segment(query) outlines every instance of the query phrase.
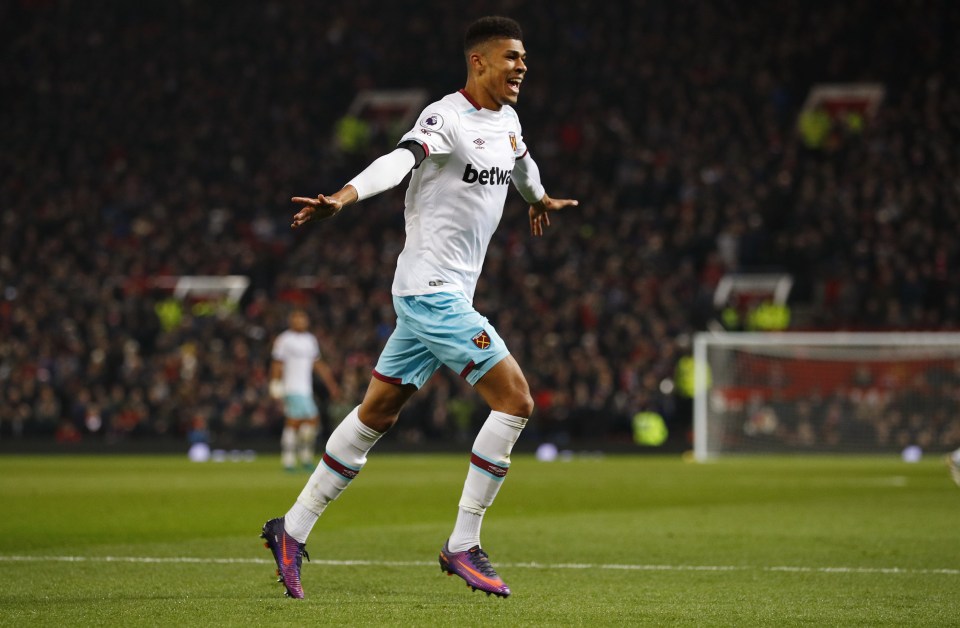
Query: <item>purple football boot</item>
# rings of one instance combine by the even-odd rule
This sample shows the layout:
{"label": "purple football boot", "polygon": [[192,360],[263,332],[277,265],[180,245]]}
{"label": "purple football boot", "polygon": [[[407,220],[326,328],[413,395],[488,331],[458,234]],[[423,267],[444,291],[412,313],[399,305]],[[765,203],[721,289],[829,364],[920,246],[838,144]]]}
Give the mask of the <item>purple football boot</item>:
{"label": "purple football boot", "polygon": [[464,552],[450,552],[445,544],[439,556],[441,571],[451,575],[456,575],[462,578],[471,589],[485,591],[489,597],[491,594],[505,598],[512,592],[495,571],[485,551],[477,545]]}
{"label": "purple football boot", "polygon": [[271,550],[275,559],[277,566],[278,581],[283,583],[289,597],[300,599],[304,597],[300,576],[301,572],[302,558],[309,558],[304,546],[284,531],[284,521],[282,517],[269,520],[263,526],[261,537],[266,540],[265,547]]}

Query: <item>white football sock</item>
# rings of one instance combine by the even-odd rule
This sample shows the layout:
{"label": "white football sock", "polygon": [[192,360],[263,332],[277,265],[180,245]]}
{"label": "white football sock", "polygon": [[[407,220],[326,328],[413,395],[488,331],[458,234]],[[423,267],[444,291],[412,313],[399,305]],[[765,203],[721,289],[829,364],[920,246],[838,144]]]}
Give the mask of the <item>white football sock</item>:
{"label": "white football sock", "polygon": [[305,543],[308,536],[314,525],[319,518],[319,514],[312,511],[297,501],[284,516],[284,528],[287,534],[289,534],[300,543]]}
{"label": "white football sock", "polygon": [[492,505],[510,465],[510,453],[528,419],[492,410],[479,432],[473,446],[470,465],[459,505],[458,518],[447,545],[449,552],[465,551],[480,543],[479,535],[483,516],[487,508]]}
{"label": "white football sock", "polygon": [[289,469],[294,467],[296,463],[296,452],[297,436],[295,428],[288,425],[283,428],[281,439],[281,461],[283,466]]}
{"label": "white football sock", "polygon": [[294,505],[285,517],[285,531],[301,543],[305,542],[314,524],[328,504],[339,496],[366,463],[366,455],[382,434],[364,425],[359,419],[358,407],[353,409],[329,436],[321,462],[313,472]]}
{"label": "white football sock", "polygon": [[458,552],[468,550],[474,546],[480,544],[480,530],[484,513],[478,513],[472,512],[459,508],[454,530],[451,534],[447,543],[447,549],[452,552]]}

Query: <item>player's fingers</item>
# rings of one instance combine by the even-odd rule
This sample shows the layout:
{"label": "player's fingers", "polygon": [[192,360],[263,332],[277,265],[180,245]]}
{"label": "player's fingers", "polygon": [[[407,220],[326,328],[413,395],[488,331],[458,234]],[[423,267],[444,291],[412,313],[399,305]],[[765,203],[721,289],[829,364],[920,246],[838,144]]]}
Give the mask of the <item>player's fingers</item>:
{"label": "player's fingers", "polygon": [[298,204],[304,205],[315,206],[321,202],[318,199],[306,197],[292,197],[291,202]]}
{"label": "player's fingers", "polygon": [[333,210],[338,212],[342,207],[342,202],[334,198],[327,197],[321,194],[317,198],[317,206],[320,207],[321,206],[333,209]]}
{"label": "player's fingers", "polygon": [[295,228],[309,221],[313,213],[313,208],[306,208],[294,215],[293,220],[291,227]]}

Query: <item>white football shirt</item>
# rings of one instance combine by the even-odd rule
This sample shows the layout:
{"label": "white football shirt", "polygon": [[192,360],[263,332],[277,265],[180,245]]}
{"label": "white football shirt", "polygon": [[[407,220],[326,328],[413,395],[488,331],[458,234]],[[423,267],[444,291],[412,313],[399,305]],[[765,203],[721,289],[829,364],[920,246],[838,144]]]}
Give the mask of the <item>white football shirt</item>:
{"label": "white football shirt", "polygon": [[412,173],[405,199],[406,242],[398,260],[392,291],[395,295],[404,296],[461,290],[472,300],[490,240],[500,221],[515,162],[527,153],[516,111],[506,105],[499,111],[480,108],[461,90],[427,106],[413,127],[399,142],[414,140],[424,147],[428,157]]}
{"label": "white football shirt", "polygon": [[272,358],[283,363],[283,381],[285,394],[313,395],[312,379],[313,365],[320,356],[319,346],[315,336],[308,332],[296,332],[292,330],[286,330],[275,338],[272,350]]}

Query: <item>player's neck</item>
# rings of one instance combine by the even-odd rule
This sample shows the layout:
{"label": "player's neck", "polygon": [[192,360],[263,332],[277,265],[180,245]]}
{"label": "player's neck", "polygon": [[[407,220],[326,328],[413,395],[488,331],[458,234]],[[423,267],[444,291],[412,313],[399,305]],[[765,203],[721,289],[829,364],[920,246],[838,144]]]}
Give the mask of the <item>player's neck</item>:
{"label": "player's neck", "polygon": [[474,81],[468,80],[466,86],[462,89],[458,91],[477,109],[486,109],[494,111],[501,111],[502,105],[491,97],[489,93],[479,87]]}

